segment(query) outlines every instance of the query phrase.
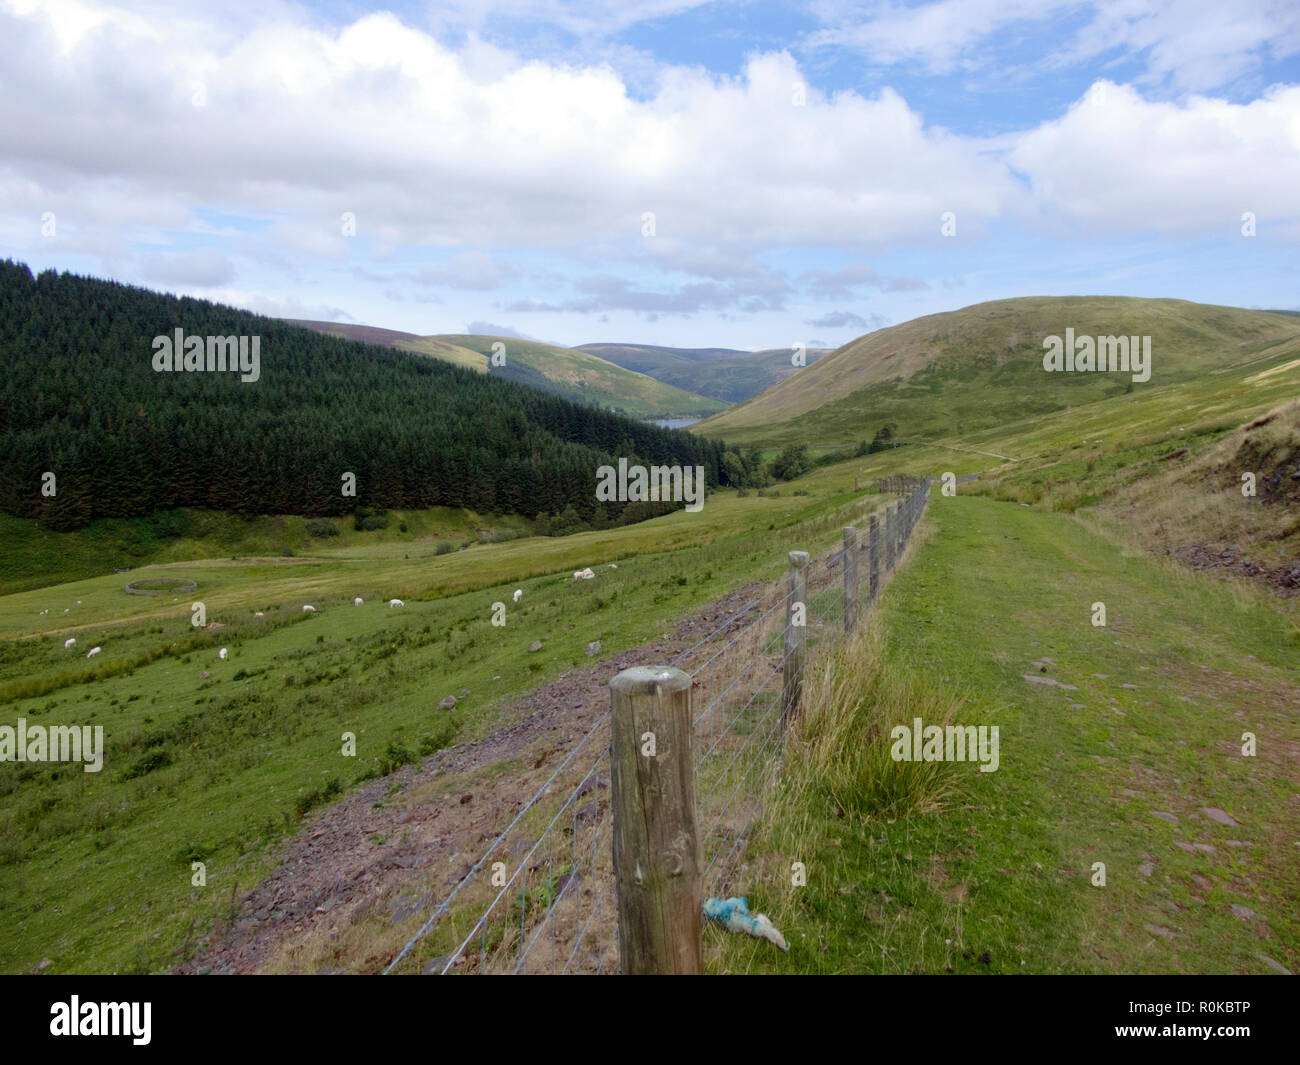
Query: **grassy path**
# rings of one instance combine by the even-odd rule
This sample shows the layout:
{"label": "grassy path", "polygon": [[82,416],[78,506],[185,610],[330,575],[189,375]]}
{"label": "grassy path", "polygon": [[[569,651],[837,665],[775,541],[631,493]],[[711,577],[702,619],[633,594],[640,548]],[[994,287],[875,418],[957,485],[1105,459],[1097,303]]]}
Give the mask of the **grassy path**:
{"label": "grassy path", "polygon": [[[1300,652],[1292,607],[1185,572],[1098,536],[1067,516],[974,497],[946,499],[934,495],[925,543],[887,590],[874,623],[886,633],[882,664],[888,675],[920,677],[921,693],[961,701],[960,723],[1000,726],[1000,767],[982,774],[973,763],[952,765],[949,778],[959,791],[941,809],[890,820],[838,815],[825,799],[787,796],[774,802],[754,845],[750,904],[772,916],[793,947],[784,957],[764,943],[708,931],[717,969],[834,972],[1182,972],[1257,973],[1300,968]],[[807,865],[807,887],[790,886],[791,862]],[[1093,603],[1106,604],[1107,626],[1092,625]],[[1257,736],[1257,756],[1241,753],[1246,731]],[[1094,863],[1105,863],[1105,886],[1094,886]],[[1073,689],[1024,680],[1029,674]]]}

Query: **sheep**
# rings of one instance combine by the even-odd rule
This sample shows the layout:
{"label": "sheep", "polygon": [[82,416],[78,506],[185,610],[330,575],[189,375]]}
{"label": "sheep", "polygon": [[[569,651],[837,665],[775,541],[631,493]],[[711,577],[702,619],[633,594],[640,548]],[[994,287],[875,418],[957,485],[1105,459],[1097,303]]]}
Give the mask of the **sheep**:
{"label": "sheep", "polygon": [[302,606],[302,612],[314,612],[316,608],[313,605],[307,604]]}
{"label": "sheep", "polygon": [[101,648],[98,646],[94,647],[87,653],[86,658],[90,658],[96,656],[101,652]]}
{"label": "sheep", "polygon": [[224,647],[219,650],[218,655],[219,659],[224,660],[227,658],[228,652],[227,648]]}
{"label": "sheep", "polygon": [[360,597],[354,597],[354,606],[359,606],[363,605],[363,599]]}
{"label": "sheep", "polygon": [[572,578],[576,580],[583,579],[593,579],[595,575],[589,566],[583,570],[575,571]]}
{"label": "sheep", "polygon": [[517,602],[521,599],[522,595],[522,589],[516,589],[512,596],[512,601]]}
{"label": "sheep", "polygon": [[43,610],[39,614],[42,615],[48,614],[48,608]]}
{"label": "sheep", "polygon": [[264,612],[258,611],[254,613],[253,617],[262,617],[264,616]]}
{"label": "sheep", "polygon": [[70,648],[76,644],[76,638],[68,638],[64,643],[64,648],[66,649]]}
{"label": "sheep", "polygon": [[395,598],[390,600],[389,604],[390,608],[396,607],[400,607],[404,606],[404,602],[400,599]]}

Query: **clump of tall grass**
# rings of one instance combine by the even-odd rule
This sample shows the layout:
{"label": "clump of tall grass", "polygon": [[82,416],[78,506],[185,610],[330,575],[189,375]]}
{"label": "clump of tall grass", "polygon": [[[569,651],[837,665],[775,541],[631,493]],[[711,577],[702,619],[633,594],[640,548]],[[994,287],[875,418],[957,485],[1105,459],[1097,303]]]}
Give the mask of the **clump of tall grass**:
{"label": "clump of tall grass", "polygon": [[809,812],[863,820],[896,818],[910,813],[937,810],[955,792],[954,766],[943,762],[894,761],[891,731],[920,717],[926,726],[952,724],[960,704],[954,692],[935,685],[924,672],[885,668],[878,629],[868,626],[820,654],[806,669],[801,713],[786,739],[786,765],[778,805],[810,807]]}

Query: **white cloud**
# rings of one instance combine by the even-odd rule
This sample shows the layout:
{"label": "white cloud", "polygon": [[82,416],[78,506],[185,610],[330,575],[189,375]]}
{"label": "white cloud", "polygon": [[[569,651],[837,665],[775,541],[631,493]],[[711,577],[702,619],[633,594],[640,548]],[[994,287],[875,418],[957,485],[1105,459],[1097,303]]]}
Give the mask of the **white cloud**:
{"label": "white cloud", "polygon": [[[659,93],[645,101],[632,100],[613,70],[524,63],[491,76],[471,75],[455,53],[388,14],[368,16],[335,33],[284,23],[254,28],[226,50],[214,49],[195,23],[152,23],[149,34],[108,14],[65,55],[42,17],[0,16],[0,112],[9,167],[75,197],[113,180],[120,213],[175,216],[196,204],[286,218],[278,232],[306,250],[311,244],[292,225],[320,225],[318,255],[337,240],[339,213],[356,213],[359,237],[382,249],[415,245],[481,247],[512,243],[554,247],[594,240],[639,240],[642,212],[653,211],[663,237],[697,243],[873,243],[905,236],[952,208],[976,217],[996,214],[1015,188],[1002,168],[982,156],[979,142],[923,127],[920,116],[890,89],[870,100],[849,92],[829,99],[812,92],[805,107],[793,107],[790,87],[802,77],[788,54],[756,56],[737,80],[677,69],[666,71]],[[206,105],[192,105],[195,82],[205,85]]]}
{"label": "white cloud", "polygon": [[1262,232],[1270,225],[1294,231],[1300,219],[1300,87],[1279,88],[1244,106],[1196,96],[1181,104],[1145,101],[1134,89],[1099,81],[1067,114],[1018,137],[1009,160],[1030,179],[1035,207],[1048,220],[1096,235],[1139,233],[1236,235],[1243,211],[1255,212]]}

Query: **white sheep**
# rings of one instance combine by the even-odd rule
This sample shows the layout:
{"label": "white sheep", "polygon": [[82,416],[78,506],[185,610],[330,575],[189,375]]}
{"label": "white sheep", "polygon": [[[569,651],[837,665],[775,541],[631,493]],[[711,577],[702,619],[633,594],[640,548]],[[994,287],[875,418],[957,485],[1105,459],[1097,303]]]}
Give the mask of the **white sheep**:
{"label": "white sheep", "polygon": [[307,604],[302,606],[302,612],[314,612],[316,608],[313,605]]}
{"label": "white sheep", "polygon": [[48,608],[43,610],[39,613],[42,615],[48,614]]}
{"label": "white sheep", "polygon": [[224,660],[227,658],[228,652],[227,648],[224,647],[219,650],[218,655],[219,659]]}
{"label": "white sheep", "polygon": [[363,605],[363,599],[360,597],[356,597],[354,600],[354,606],[359,606]]}
{"label": "white sheep", "polygon": [[575,571],[572,578],[576,580],[583,579],[593,579],[595,575],[589,566],[583,570]]}
{"label": "white sheep", "polygon": [[517,603],[522,597],[522,589],[516,589],[512,596],[512,600]]}
{"label": "white sheep", "polygon": [[64,646],[65,650],[66,649],[70,648],[76,644],[76,638],[70,638],[65,641]]}
{"label": "white sheep", "polygon": [[400,607],[404,606],[404,602],[400,599],[395,598],[390,600],[389,604],[390,608],[396,607]]}
{"label": "white sheep", "polygon": [[89,658],[93,657],[99,654],[102,649],[98,646],[91,648],[85,657]]}
{"label": "white sheep", "polygon": [[262,617],[264,616],[264,612],[258,611],[254,613],[253,617]]}

